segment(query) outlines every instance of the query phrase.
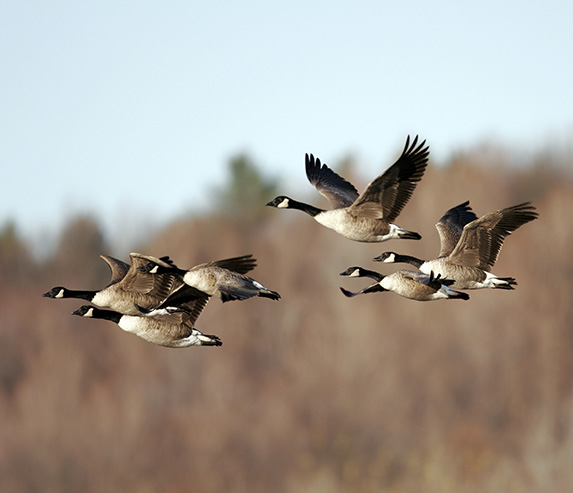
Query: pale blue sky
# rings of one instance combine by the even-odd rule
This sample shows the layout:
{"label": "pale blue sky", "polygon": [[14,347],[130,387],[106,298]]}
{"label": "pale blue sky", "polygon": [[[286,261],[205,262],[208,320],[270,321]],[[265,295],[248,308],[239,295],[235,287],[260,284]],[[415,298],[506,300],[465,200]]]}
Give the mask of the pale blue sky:
{"label": "pale blue sky", "polygon": [[401,150],[407,133],[418,133],[430,143],[433,161],[444,162],[454,152],[490,139],[531,148],[553,139],[570,142],[573,133],[573,28],[573,3],[560,1],[352,1],[287,2],[97,1],[0,1],[0,157],[4,173],[0,207],[0,225],[11,218],[27,236],[56,229],[77,212],[92,211],[117,233],[146,228],[145,217],[151,211],[156,224],[206,204],[206,191],[225,179],[229,156],[248,151],[265,173],[284,178],[284,193],[301,195],[312,191],[304,175],[304,152],[312,152],[328,163],[334,163],[351,153],[359,159],[361,175],[368,180],[385,169]]}

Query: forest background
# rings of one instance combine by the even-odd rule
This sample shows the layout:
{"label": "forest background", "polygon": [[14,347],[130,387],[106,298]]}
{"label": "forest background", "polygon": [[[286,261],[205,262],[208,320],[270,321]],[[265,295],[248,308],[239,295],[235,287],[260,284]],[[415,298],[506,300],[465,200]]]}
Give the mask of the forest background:
{"label": "forest background", "polygon": [[[18,224],[5,223],[0,233],[0,486],[1,492],[64,491],[274,491],[507,492],[573,490],[573,328],[572,319],[573,169],[571,157],[547,149],[525,156],[501,147],[484,145],[458,154],[445,163],[432,163],[399,219],[399,225],[422,234],[422,241],[395,241],[371,245],[351,242],[324,228],[301,213],[263,207],[278,192],[326,206],[310,185],[303,190],[284,190],[275,179],[262,174],[247,154],[231,159],[227,184],[213,190],[211,208],[199,214],[184,214],[159,227],[143,230],[129,247],[119,246],[102,230],[97,214],[76,216],[62,229],[54,246],[41,253],[19,234]],[[200,330],[220,336],[224,346],[175,350],[154,346],[106,322],[69,316],[82,300],[51,300],[40,296],[56,284],[77,289],[98,289],[108,282],[108,269],[98,256],[105,253],[127,260],[129,251],[170,256],[179,266],[188,267],[205,261],[252,253],[259,262],[252,276],[283,296],[279,302],[261,299],[227,303],[212,300],[196,324]],[[372,258],[387,249],[432,259],[440,249],[434,225],[445,210],[468,199],[477,216],[531,199],[541,216],[509,236],[493,272],[517,278],[516,291],[472,290],[469,301],[414,302],[386,292],[345,299],[338,286],[357,290],[369,281],[341,278],[338,274],[353,264],[389,273],[400,267],[372,263]],[[368,180],[359,174],[360,164],[349,158],[334,167],[362,189]]]}

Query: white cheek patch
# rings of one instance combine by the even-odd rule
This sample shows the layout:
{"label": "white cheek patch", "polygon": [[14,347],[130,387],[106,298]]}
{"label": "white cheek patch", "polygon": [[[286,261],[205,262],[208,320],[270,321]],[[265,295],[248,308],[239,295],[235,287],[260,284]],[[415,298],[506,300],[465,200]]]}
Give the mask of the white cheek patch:
{"label": "white cheek patch", "polygon": [[64,291],[62,288],[57,294],[55,297],[55,298],[60,299],[58,298],[63,298],[64,296]]}
{"label": "white cheek patch", "polygon": [[349,277],[360,277],[360,273],[359,269],[355,269],[354,272],[353,270]]}
{"label": "white cheek patch", "polygon": [[285,198],[284,200],[277,205],[277,208],[288,208],[289,206],[289,200]]}
{"label": "white cheek patch", "polygon": [[85,313],[84,317],[92,318],[93,316],[93,308],[91,308]]}
{"label": "white cheek patch", "polygon": [[383,263],[391,263],[395,262],[395,255],[396,254],[392,253],[385,259],[384,259]]}
{"label": "white cheek patch", "polygon": [[158,266],[156,264],[149,272],[152,274],[157,274],[158,270]]}

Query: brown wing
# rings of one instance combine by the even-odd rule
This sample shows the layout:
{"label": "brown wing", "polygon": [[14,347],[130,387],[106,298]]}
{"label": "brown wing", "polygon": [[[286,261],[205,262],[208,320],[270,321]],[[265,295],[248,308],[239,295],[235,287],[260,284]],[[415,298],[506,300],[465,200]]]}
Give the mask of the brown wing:
{"label": "brown wing", "polygon": [[161,301],[168,297],[171,293],[183,285],[183,281],[176,275],[167,274],[161,275],[156,275],[147,273],[139,269],[147,264],[151,261],[156,262],[158,261],[164,263],[163,260],[148,256],[136,253],[130,253],[131,263],[129,270],[121,282],[121,287],[123,290],[152,296],[159,301]]}
{"label": "brown wing", "polygon": [[477,218],[469,205],[469,200],[459,205],[448,210],[440,219],[436,225],[440,240],[440,250],[438,258],[448,256],[453,250],[461,237],[464,226]]}
{"label": "brown wing", "polygon": [[384,218],[392,222],[400,213],[410,198],[417,184],[421,179],[428,164],[429,150],[424,141],[417,145],[418,139],[417,135],[410,146],[410,137],[408,136],[403,152],[396,162],[381,175],[371,182],[352,206],[356,213],[363,216],[375,218]]}
{"label": "brown wing", "polygon": [[452,260],[463,265],[477,267],[486,270],[494,266],[504,241],[507,236],[524,224],[539,217],[534,207],[528,202],[492,212],[481,217],[471,222],[465,226],[460,240],[450,255]]}
{"label": "brown wing", "polygon": [[118,282],[125,277],[129,269],[129,264],[110,256],[101,254],[100,256],[108,265],[110,269],[111,273],[111,279],[108,285],[109,286]]}
{"label": "brown wing", "polygon": [[177,268],[173,261],[171,260],[169,256],[165,256],[158,258],[150,255],[146,255],[138,253],[133,253],[129,255],[131,256],[133,262],[134,257],[138,259],[138,262],[142,262],[144,265],[150,262],[152,262],[162,267],[169,268]]}
{"label": "brown wing", "polygon": [[188,305],[194,307],[193,303],[199,299],[209,300],[209,296],[205,293],[191,286],[184,284],[178,288],[174,289],[170,295],[154,308],[159,309],[171,307],[183,307],[185,310]]}
{"label": "brown wing", "polygon": [[243,256],[214,261],[200,264],[191,269],[195,269],[209,267],[218,267],[226,269],[239,274],[245,274],[256,267],[256,260],[251,253]]}
{"label": "brown wing", "polygon": [[187,317],[185,321],[187,325],[193,327],[197,319],[207,304],[210,298],[200,298],[193,301],[183,304],[182,307],[187,313]]}
{"label": "brown wing", "polygon": [[332,204],[334,208],[349,207],[358,197],[358,193],[355,187],[349,182],[330,169],[326,164],[321,164],[320,159],[316,158],[311,154],[305,154],[305,160],[306,172],[309,182],[316,187],[320,194],[327,198]]}

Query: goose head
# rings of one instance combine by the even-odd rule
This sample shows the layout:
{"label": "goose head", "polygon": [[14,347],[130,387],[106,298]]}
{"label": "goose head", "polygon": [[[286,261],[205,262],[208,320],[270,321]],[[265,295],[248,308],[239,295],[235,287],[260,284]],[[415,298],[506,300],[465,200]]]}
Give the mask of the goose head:
{"label": "goose head", "polygon": [[366,277],[365,269],[361,268],[362,267],[352,266],[354,267],[350,267],[343,272],[338,275],[344,276],[351,277]]}
{"label": "goose head", "polygon": [[387,263],[395,263],[397,259],[397,257],[396,253],[392,252],[385,252],[372,260]]}
{"label": "goose head", "polygon": [[75,315],[88,318],[92,318],[94,314],[94,307],[88,305],[84,305],[72,312],[72,315]]}
{"label": "goose head", "polygon": [[288,197],[284,196],[277,196],[276,198],[266,204],[266,206],[268,206],[278,208],[290,208],[291,206],[291,200],[293,200]]}
{"label": "goose head", "polygon": [[56,299],[65,298],[68,291],[66,288],[59,286],[53,288],[49,291],[43,294],[42,296]]}

